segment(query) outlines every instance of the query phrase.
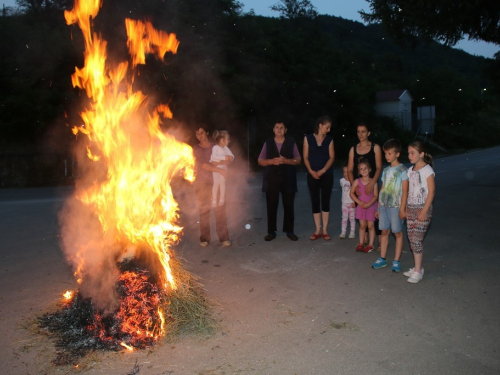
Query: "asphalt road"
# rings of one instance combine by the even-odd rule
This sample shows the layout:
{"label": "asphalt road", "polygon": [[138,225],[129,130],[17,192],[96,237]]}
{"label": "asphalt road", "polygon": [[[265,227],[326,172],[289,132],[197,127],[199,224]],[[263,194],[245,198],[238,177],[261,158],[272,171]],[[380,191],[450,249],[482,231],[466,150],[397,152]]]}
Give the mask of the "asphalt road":
{"label": "asphalt road", "polygon": [[[211,338],[183,337],[173,343],[159,345],[151,351],[99,354],[77,369],[51,367],[52,345],[38,335],[30,336],[22,326],[56,302],[64,290],[76,287],[72,275],[60,251],[58,213],[72,188],[18,189],[0,190],[0,335],[2,374],[39,374],[66,373],[129,374],[137,362],[139,374],[483,374],[499,374],[500,300],[498,242],[494,236],[500,204],[500,147],[435,160],[437,194],[434,207],[434,219],[424,243],[425,278],[416,285],[408,283],[403,275],[392,273],[389,268],[374,270],[369,267],[379,254],[355,253],[356,240],[340,240],[340,192],[338,188],[340,173],[336,171],[330,230],[332,242],[308,240],[314,229],[304,173],[299,175],[299,191],[296,201],[296,233],[300,240],[294,243],[281,234],[272,242],[263,242],[266,231],[265,199],[260,191],[260,176],[233,172],[228,182],[228,216],[233,247],[223,248],[213,240],[207,248],[199,248],[195,206],[190,186],[181,182],[175,187],[185,234],[176,250],[186,261],[186,266],[205,286],[208,298],[218,304],[214,312],[221,327]],[[405,242],[402,264],[404,269],[412,267],[412,257]],[[394,243],[391,239],[388,256],[392,257]]]}

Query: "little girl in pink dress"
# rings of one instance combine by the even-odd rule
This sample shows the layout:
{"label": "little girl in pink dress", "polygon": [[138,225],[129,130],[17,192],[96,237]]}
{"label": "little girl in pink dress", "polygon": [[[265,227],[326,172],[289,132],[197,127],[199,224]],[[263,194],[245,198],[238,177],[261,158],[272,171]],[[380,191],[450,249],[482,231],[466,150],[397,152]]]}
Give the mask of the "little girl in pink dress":
{"label": "little girl in pink dress", "polygon": [[371,170],[370,163],[365,159],[361,159],[358,163],[358,171],[361,177],[355,180],[350,193],[351,197],[357,204],[355,216],[359,221],[359,238],[362,240],[367,227],[369,232],[369,242],[366,247],[363,243],[359,243],[355,250],[367,253],[374,251],[373,245],[376,233],[374,225],[375,217],[375,213],[378,207],[378,185],[375,183],[373,191],[369,196],[365,193],[365,187],[372,179],[369,175]]}

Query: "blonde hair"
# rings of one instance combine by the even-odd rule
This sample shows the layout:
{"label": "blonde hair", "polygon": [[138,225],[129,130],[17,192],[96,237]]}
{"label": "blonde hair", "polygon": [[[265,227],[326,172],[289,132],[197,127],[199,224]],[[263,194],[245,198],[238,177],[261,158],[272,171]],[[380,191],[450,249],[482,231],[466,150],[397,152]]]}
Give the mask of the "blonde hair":
{"label": "blonde hair", "polygon": [[229,133],[227,131],[223,130],[220,131],[216,130],[215,129],[212,136],[217,145],[218,143],[219,145],[220,140],[225,138],[229,137]]}

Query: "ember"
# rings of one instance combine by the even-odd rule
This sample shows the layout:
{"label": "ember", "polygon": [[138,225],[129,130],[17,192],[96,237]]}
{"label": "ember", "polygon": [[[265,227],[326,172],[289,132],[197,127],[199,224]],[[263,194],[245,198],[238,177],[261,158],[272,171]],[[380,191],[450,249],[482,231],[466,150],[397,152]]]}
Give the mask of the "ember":
{"label": "ember", "polygon": [[115,312],[107,314],[97,308],[92,302],[92,298],[85,298],[78,292],[70,302],[65,301],[62,309],[54,313],[46,314],[39,318],[39,325],[57,336],[58,354],[54,362],[59,365],[73,363],[89,352],[96,349],[115,350],[123,350],[123,347],[129,348],[145,348],[154,344],[164,327],[164,321],[159,308],[166,305],[167,298],[159,286],[155,277],[151,275],[150,271],[132,261],[124,262],[120,265],[122,272],[116,283],[116,290],[120,303]]}
{"label": "ember", "polygon": [[53,362],[57,365],[75,364],[90,352],[97,350],[119,351],[124,350],[144,349],[153,346],[168,327],[170,334],[184,332],[211,333],[214,327],[201,286],[194,281],[189,273],[184,271],[179,278],[182,291],[169,296],[144,264],[135,260],[121,262],[119,269],[123,272],[119,275],[115,286],[119,304],[115,311],[107,313],[96,307],[91,298],[85,298],[78,291],[71,300],[62,299],[62,308],[55,312],[45,314],[38,318],[39,326],[49,331],[56,339],[57,355]]}

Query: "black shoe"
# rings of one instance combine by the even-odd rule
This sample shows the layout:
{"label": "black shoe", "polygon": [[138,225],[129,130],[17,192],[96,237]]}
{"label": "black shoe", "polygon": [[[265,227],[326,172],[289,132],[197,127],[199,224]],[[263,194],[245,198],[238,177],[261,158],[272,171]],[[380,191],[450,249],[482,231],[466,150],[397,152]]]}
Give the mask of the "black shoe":
{"label": "black shoe", "polygon": [[298,237],[293,233],[288,233],[287,236],[290,240],[295,241],[299,240],[298,239]]}
{"label": "black shoe", "polygon": [[270,233],[268,234],[264,237],[265,241],[271,241],[276,238],[276,234],[274,233]]}

